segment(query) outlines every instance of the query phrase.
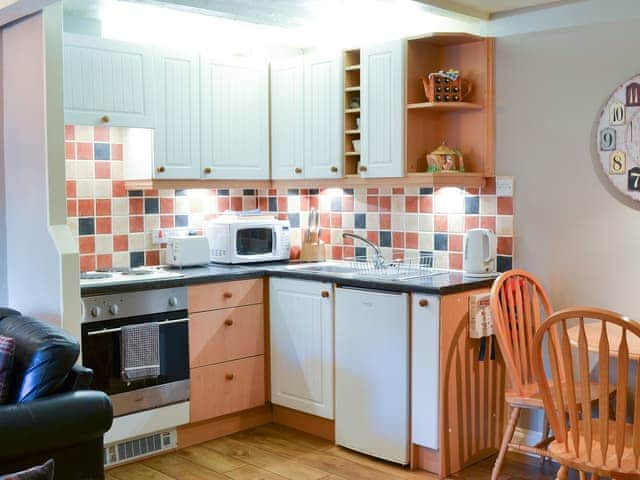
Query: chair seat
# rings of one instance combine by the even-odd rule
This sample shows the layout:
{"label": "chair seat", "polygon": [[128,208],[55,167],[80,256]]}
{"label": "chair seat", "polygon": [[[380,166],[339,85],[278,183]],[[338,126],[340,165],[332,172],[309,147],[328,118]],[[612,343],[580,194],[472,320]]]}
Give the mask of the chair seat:
{"label": "chair seat", "polygon": [[[523,408],[544,408],[543,402],[539,390],[535,387],[528,395],[523,395],[516,392],[510,391],[505,392],[505,401],[511,406]],[[597,401],[600,397],[600,388],[598,383],[591,382],[590,391],[590,402]],[[582,393],[579,385],[576,385],[576,399],[578,404],[582,403]],[[565,384],[563,384],[563,397],[567,402],[568,398]],[[609,396],[615,392],[615,384],[613,385],[609,385]]]}
{"label": "chair seat", "polygon": [[[616,426],[614,421],[608,421],[608,445],[607,454],[603,460],[599,431],[599,420],[592,419],[592,443],[591,460],[587,462],[586,442],[584,436],[579,437],[579,459],[574,453],[573,437],[570,430],[567,435],[568,439],[568,445],[555,440],[549,444],[549,451],[552,457],[560,463],[572,468],[574,464],[579,465],[581,470],[587,469],[592,472],[604,476],[610,476],[609,473],[640,474],[640,470],[636,468],[632,442],[632,425],[625,424],[625,444],[619,467],[615,447]],[[584,433],[584,422],[580,421],[580,432]]]}

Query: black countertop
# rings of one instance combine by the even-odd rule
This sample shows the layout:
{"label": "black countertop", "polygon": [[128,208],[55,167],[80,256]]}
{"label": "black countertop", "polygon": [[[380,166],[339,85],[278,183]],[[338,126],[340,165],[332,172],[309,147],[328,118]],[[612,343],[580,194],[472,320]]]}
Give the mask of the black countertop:
{"label": "black countertop", "polygon": [[81,295],[86,296],[173,287],[266,277],[270,276],[330,282],[346,286],[393,291],[424,293],[440,295],[451,294],[473,289],[491,287],[494,278],[475,278],[464,276],[462,272],[453,271],[429,277],[424,277],[402,281],[394,281],[354,274],[323,273],[295,270],[295,264],[286,262],[271,263],[247,265],[212,265],[201,267],[186,268],[179,270],[171,269],[171,271],[184,273],[182,277],[162,279],[132,281],[127,283],[105,285],[81,286]]}

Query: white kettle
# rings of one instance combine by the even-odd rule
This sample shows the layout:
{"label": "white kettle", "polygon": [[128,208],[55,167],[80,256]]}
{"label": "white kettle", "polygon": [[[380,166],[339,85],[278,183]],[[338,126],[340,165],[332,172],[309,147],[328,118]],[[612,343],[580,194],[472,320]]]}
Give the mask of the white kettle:
{"label": "white kettle", "polygon": [[491,276],[496,273],[497,240],[495,234],[490,230],[482,228],[468,230],[465,234],[464,241],[463,268],[465,275],[478,277]]}

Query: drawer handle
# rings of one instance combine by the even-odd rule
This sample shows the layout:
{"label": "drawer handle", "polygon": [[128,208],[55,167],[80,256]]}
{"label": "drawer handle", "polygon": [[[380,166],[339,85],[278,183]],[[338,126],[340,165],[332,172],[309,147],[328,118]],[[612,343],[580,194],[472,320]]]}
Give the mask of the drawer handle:
{"label": "drawer handle", "polygon": [[295,173],[297,174],[301,174],[302,172],[302,168],[298,167],[297,166],[294,170]]}
{"label": "drawer handle", "polygon": [[233,294],[230,292],[225,292],[224,291],[223,296],[225,299],[229,299],[233,297]]}
{"label": "drawer handle", "polygon": [[330,295],[328,291],[322,291],[321,293],[321,297],[324,298],[328,298]]}
{"label": "drawer handle", "polygon": [[204,170],[203,170],[205,174],[211,174],[212,172],[212,168],[210,167],[205,167]]}
{"label": "drawer handle", "polygon": [[430,304],[429,303],[427,299],[421,299],[419,302],[419,306],[422,307],[426,307]]}
{"label": "drawer handle", "polygon": [[110,117],[107,115],[103,115],[100,119],[101,123],[105,124],[110,122]]}
{"label": "drawer handle", "polygon": [[368,166],[362,165],[359,167],[359,171],[362,172],[366,172],[368,170],[367,167]]}
{"label": "drawer handle", "polygon": [[165,167],[163,166],[159,166],[157,169],[158,172],[161,173],[165,172]]}
{"label": "drawer handle", "polygon": [[233,320],[231,319],[226,319],[224,323],[227,326],[232,326],[233,324]]}
{"label": "drawer handle", "polygon": [[229,373],[225,374],[225,379],[229,381],[233,380],[234,378],[234,374],[232,373]]}
{"label": "drawer handle", "polygon": [[333,173],[337,173],[339,171],[338,167],[334,166],[332,166],[331,165],[330,170]]}

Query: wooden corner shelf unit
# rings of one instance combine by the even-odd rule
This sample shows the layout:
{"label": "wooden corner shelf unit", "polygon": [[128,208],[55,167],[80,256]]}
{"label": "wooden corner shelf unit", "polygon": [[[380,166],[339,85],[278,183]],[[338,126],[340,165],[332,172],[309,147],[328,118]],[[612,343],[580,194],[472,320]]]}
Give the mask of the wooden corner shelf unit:
{"label": "wooden corner shelf unit", "polygon": [[344,169],[345,179],[357,173],[357,166],[360,159],[360,152],[355,150],[353,143],[354,140],[360,140],[360,129],[358,124],[360,116],[360,107],[351,106],[352,100],[357,99],[360,106],[360,89],[361,85],[360,64],[360,49],[345,50],[343,57],[344,71],[344,144]]}

